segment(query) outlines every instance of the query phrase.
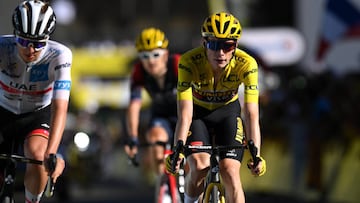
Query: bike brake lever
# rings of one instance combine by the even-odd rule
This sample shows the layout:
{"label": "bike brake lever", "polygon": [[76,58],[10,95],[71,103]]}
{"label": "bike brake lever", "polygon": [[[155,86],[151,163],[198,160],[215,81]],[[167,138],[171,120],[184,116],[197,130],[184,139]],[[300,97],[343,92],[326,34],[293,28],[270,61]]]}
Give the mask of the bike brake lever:
{"label": "bike brake lever", "polygon": [[52,177],[51,176],[55,169],[56,168],[57,160],[56,154],[50,154],[46,164],[49,170],[50,174],[48,178],[47,184],[45,190],[45,194],[48,198],[49,197],[53,196],[55,183]]}

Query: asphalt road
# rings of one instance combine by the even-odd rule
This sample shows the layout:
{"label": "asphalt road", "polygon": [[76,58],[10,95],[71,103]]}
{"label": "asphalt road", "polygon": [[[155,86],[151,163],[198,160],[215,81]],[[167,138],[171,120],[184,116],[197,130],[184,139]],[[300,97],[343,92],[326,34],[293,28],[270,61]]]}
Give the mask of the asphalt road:
{"label": "asphalt road", "polygon": [[[108,168],[106,172],[101,172],[96,168],[88,168],[87,175],[79,182],[80,176],[84,176],[84,172],[79,172],[66,179],[62,177],[60,180],[69,180],[66,183],[58,182],[55,189],[55,195],[51,198],[43,197],[42,203],[58,203],[62,202],[71,203],[147,203],[153,203],[153,186],[145,181],[143,170],[129,165],[126,157],[121,153],[114,153],[114,156],[108,156],[113,158],[104,162],[109,164],[106,166],[102,166],[103,169]],[[281,195],[262,193],[252,193],[248,191],[245,191],[247,203],[316,203],[315,202],[303,201]],[[18,188],[18,192],[16,194],[16,203],[24,202],[24,193],[21,188]]]}
{"label": "asphalt road", "polygon": [[[45,203],[58,203],[62,202],[71,203],[126,203],[130,202],[137,203],[147,203],[152,202],[152,189],[149,185],[131,182],[125,179],[118,179],[114,178],[103,181],[96,182],[86,186],[81,186],[75,183],[71,183],[67,187],[69,193],[65,197],[60,190],[60,188],[56,188],[55,191],[54,196],[50,198],[44,196],[42,202]],[[24,202],[24,195],[20,188],[16,194],[16,202]]]}
{"label": "asphalt road", "polygon": [[[130,181],[127,178],[121,179],[112,178],[105,181],[101,181],[90,185],[85,187],[74,184],[71,185],[70,193],[68,199],[63,199],[59,197],[60,190],[55,191],[55,195],[51,198],[44,197],[42,203],[58,203],[62,202],[71,203],[137,203],[153,203],[153,188],[145,183]],[[250,193],[246,193],[246,202],[249,203],[314,203],[316,202],[303,201],[295,199],[290,197],[278,195],[261,193],[252,193],[248,192]],[[23,192],[18,192],[16,196],[16,202],[24,202],[23,196]]]}

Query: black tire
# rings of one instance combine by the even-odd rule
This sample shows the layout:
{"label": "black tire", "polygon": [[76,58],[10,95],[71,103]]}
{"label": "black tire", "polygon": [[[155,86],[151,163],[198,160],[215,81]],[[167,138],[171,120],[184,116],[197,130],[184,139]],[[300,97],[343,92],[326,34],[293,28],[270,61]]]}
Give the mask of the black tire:
{"label": "black tire", "polygon": [[162,196],[166,194],[161,194],[162,187],[167,186],[168,186],[167,181],[168,183],[168,176],[167,178],[166,174],[162,174],[156,182],[155,185],[155,203],[161,202],[163,198],[164,197]]}
{"label": "black tire", "polygon": [[6,198],[5,196],[2,202],[3,203],[14,203],[14,199],[10,197],[6,196]]}
{"label": "black tire", "polygon": [[212,189],[210,200],[210,203],[218,203],[219,201],[219,191],[217,187],[218,186],[214,186]]}
{"label": "black tire", "polygon": [[[163,174],[156,184],[155,193],[155,203],[162,202],[168,202],[170,201],[174,203],[183,203],[183,198],[182,200],[179,190],[178,192],[178,188],[176,188],[176,202],[173,202],[172,199],[173,198],[171,192],[170,184],[168,175],[164,174]],[[163,188],[167,188],[165,189],[165,193],[161,194],[161,192]]]}

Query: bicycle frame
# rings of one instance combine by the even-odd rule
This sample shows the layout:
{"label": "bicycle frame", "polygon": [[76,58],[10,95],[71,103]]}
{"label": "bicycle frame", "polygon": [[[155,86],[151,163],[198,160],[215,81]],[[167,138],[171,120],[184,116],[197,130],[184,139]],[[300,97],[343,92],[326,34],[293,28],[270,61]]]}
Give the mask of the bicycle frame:
{"label": "bicycle frame", "polygon": [[215,203],[225,203],[225,191],[223,185],[220,183],[209,183],[205,189],[204,197],[203,198],[203,202],[206,203],[210,202]]}
{"label": "bicycle frame", "polygon": [[196,152],[211,152],[210,159],[210,168],[207,175],[205,179],[204,185],[203,202],[208,203],[208,202],[215,203],[225,203],[225,189],[222,184],[219,172],[220,172],[219,163],[219,151],[225,151],[239,149],[249,149],[252,158],[254,162],[254,166],[257,166],[260,160],[260,159],[257,155],[257,148],[251,138],[248,142],[248,145],[244,144],[235,146],[224,146],[202,145],[184,145],[183,141],[181,140],[178,141],[173,154],[172,161],[172,170],[175,171],[177,161],[178,161],[180,153],[184,153],[185,151]]}
{"label": "bicycle frame", "polygon": [[0,194],[1,199],[2,203],[13,203],[14,201],[14,193],[15,183],[17,164],[18,162],[25,163],[37,164],[42,165],[43,161],[32,159],[17,155],[5,154],[0,154],[0,158],[1,160],[5,160],[4,175],[4,179]]}
{"label": "bicycle frame", "polygon": [[202,202],[205,203],[225,203],[225,189],[221,181],[219,163],[219,152],[222,151],[230,150],[234,149],[245,148],[246,147],[242,145],[234,146],[217,146],[207,145],[199,146],[185,145],[184,148],[186,150],[194,150],[200,152],[209,152],[211,153],[210,158],[210,168],[205,179],[203,196],[202,197]]}
{"label": "bicycle frame", "polygon": [[216,203],[220,202],[221,203],[225,203],[225,190],[221,182],[220,173],[219,175],[220,170],[219,165],[219,160],[218,151],[215,147],[212,151],[210,159],[210,169],[208,172],[204,186],[203,202],[212,202]]}
{"label": "bicycle frame", "polygon": [[[14,203],[14,195],[15,181],[16,175],[17,163],[26,163],[42,165],[44,164],[44,162],[39,160],[33,159],[18,155],[10,154],[0,154],[0,160],[5,160],[4,175],[4,179],[2,187],[0,191],[1,203]],[[54,188],[54,183],[51,177],[49,177],[48,183],[45,189],[45,195],[50,198],[53,194]],[[56,165],[56,161],[54,161],[54,159],[56,160],[56,155],[52,154],[50,156],[51,163],[50,170],[54,170]]]}

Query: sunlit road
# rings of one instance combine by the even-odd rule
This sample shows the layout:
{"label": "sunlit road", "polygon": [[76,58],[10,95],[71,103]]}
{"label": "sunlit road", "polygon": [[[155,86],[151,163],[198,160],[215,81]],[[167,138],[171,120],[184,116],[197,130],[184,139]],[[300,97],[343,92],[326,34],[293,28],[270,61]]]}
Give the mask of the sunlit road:
{"label": "sunlit road", "polygon": [[[153,190],[150,185],[145,182],[140,168],[136,168],[128,164],[127,159],[118,153],[114,153],[114,157],[110,160],[108,160],[109,166],[108,165],[109,170],[107,175],[105,178],[103,173],[98,172],[94,169],[92,177],[86,177],[86,184],[82,184],[75,181],[74,177],[70,178],[69,184],[67,184],[68,199],[64,199],[58,198],[61,194],[60,182],[56,184],[55,194],[52,198],[43,197],[42,203],[58,203],[62,202],[71,203],[127,203],[131,202],[134,203],[149,203],[153,202]],[[19,190],[16,194],[16,202],[20,203],[24,201],[24,194]]]}
{"label": "sunlit road", "polygon": [[[135,203],[147,203],[152,202],[152,190],[145,185],[135,184],[124,179],[124,180],[119,179],[117,180],[109,180],[101,182],[94,184],[90,187],[86,188],[79,188],[73,186],[70,199],[65,202],[72,203],[86,203],[126,203],[130,202]],[[45,198],[45,202],[63,202],[55,197],[51,199]]]}
{"label": "sunlit road", "polygon": [[[153,193],[154,189],[146,182],[143,174],[141,168],[136,168],[128,164],[127,158],[119,153],[114,153],[114,156],[105,162],[110,164],[105,168],[108,168],[108,174],[105,178],[103,173],[98,172],[94,169],[91,177],[86,176],[86,184],[77,182],[78,177],[69,178],[70,182],[66,184],[67,198],[63,199],[62,191],[60,187],[66,185],[59,182],[57,183],[54,196],[50,198],[44,197],[43,196],[42,203],[58,203],[62,202],[71,203],[146,203],[153,203],[154,201]],[[270,195],[268,194],[256,194],[246,193],[246,198],[248,203],[276,203],[305,203],[305,202],[292,199],[287,197]],[[24,195],[20,188],[16,194],[16,202],[19,203],[24,202]]]}
{"label": "sunlit road", "polygon": [[[143,186],[135,185],[131,183],[114,181],[115,182],[108,181],[105,183],[99,183],[95,184],[88,188],[80,188],[72,187],[71,196],[68,200],[63,200],[59,199],[56,195],[52,198],[48,198],[44,197],[42,202],[47,203],[59,203],[61,202],[74,203],[126,203],[130,202],[135,203],[149,203],[153,202],[152,197],[151,190]],[[22,193],[17,194],[17,198],[16,202],[24,202]]]}

